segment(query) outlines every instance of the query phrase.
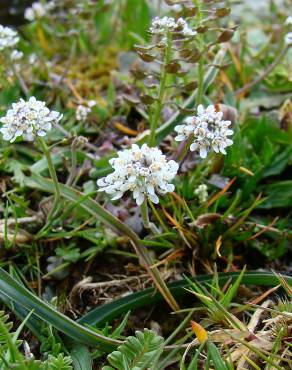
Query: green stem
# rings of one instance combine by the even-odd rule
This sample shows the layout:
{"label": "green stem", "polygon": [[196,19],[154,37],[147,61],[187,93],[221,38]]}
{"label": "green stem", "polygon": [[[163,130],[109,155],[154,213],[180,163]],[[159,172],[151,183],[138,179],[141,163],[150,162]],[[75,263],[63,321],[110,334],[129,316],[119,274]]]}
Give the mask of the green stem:
{"label": "green stem", "polygon": [[143,225],[144,227],[149,229],[150,227],[150,223],[149,219],[148,210],[147,200],[144,200],[144,201],[140,207],[140,209]]}
{"label": "green stem", "polygon": [[54,196],[55,196],[53,205],[48,215],[48,220],[52,219],[59,205],[60,199],[61,197],[59,184],[57,176],[52,160],[49,149],[46,144],[46,143],[43,138],[39,137],[38,139],[40,144],[42,148],[42,150],[46,158],[50,175],[52,179],[55,188],[55,192]]}
{"label": "green stem", "polygon": [[147,200],[144,200],[144,201],[140,207],[140,209],[143,225],[146,228],[151,230],[155,235],[159,234],[159,231],[155,225],[155,224],[149,221],[149,216],[148,209]]}
{"label": "green stem", "polygon": [[71,145],[71,165],[70,172],[68,178],[66,182],[66,185],[71,186],[74,180],[76,173],[77,162],[76,147],[76,141],[74,140]]}
{"label": "green stem", "polygon": [[203,95],[204,91],[204,60],[203,51],[202,53],[199,61],[198,72],[198,91],[196,99],[196,106],[198,107],[202,102]]}
{"label": "green stem", "polygon": [[[203,34],[200,34],[198,38],[200,52],[200,56],[198,68],[198,91],[196,99],[196,106],[200,105],[202,103],[202,99],[204,91],[204,51],[205,53],[204,46],[204,38]],[[203,15],[201,9],[201,2],[197,0],[194,0],[194,4],[196,5],[198,9],[197,16],[197,20],[199,24],[201,24],[203,17]]]}
{"label": "green stem", "polygon": [[171,39],[170,35],[167,35],[167,44],[165,53],[164,58],[163,65],[162,69],[158,96],[154,113],[152,116],[150,127],[149,146],[155,146],[156,142],[155,138],[156,132],[160,118],[161,118],[161,112],[163,107],[165,90],[167,75],[166,67],[167,65],[170,61],[171,57]]}

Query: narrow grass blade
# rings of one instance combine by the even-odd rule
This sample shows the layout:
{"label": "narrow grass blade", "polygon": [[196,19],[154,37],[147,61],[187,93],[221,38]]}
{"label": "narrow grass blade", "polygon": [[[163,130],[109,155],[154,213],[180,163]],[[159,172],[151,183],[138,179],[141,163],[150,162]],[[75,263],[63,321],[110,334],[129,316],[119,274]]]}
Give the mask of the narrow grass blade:
{"label": "narrow grass blade", "polygon": [[[161,301],[162,299],[161,295],[151,288],[144,290],[119,299],[94,309],[81,318],[78,322],[91,325],[102,325],[128,312],[142,307],[146,307]],[[271,272],[253,271],[251,272],[246,272],[241,281],[241,284],[263,286],[274,286],[278,285],[278,277]],[[169,283],[168,288],[175,297],[183,296],[189,293],[183,288],[188,288],[190,284],[187,280],[181,280],[170,284]],[[218,282],[223,285],[229,280],[233,282],[237,280],[241,273],[230,273],[218,273]],[[191,279],[197,283],[209,283],[213,280],[213,275],[202,275]],[[288,276],[283,276],[283,277],[288,285],[292,285],[292,277]]]}
{"label": "narrow grass blade", "polygon": [[70,337],[74,340],[87,345],[96,347],[108,352],[116,348],[122,342],[102,336],[72,320],[59,312],[47,303],[43,301],[24,287],[14,279],[4,270],[0,267],[0,292],[6,296],[9,300],[13,301],[22,306],[29,311],[33,311],[33,314],[45,321],[49,323],[58,330]]}

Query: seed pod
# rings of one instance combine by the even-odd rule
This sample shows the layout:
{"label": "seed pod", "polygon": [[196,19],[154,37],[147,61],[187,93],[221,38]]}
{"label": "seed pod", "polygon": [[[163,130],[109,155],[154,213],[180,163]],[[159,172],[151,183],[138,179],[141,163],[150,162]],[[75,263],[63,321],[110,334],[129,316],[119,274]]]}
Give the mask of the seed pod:
{"label": "seed pod", "polygon": [[201,56],[201,52],[200,54],[199,50],[195,50],[192,54],[188,59],[187,62],[192,63],[194,63],[198,62]]}
{"label": "seed pod", "polygon": [[155,60],[156,56],[150,55],[152,54],[137,52],[139,53],[137,53],[140,58],[145,62],[147,63],[151,62]]}
{"label": "seed pod", "polygon": [[216,9],[215,13],[217,17],[222,18],[220,17],[224,17],[230,14],[231,10],[230,8],[220,8]]}
{"label": "seed pod", "polygon": [[183,49],[179,51],[179,53],[180,57],[185,58],[187,58],[191,56],[192,52],[192,50],[188,49]]}
{"label": "seed pod", "polygon": [[144,53],[151,50],[155,48],[156,45],[145,46],[139,45],[134,45],[134,50],[137,52]]}
{"label": "seed pod", "polygon": [[128,103],[134,105],[136,105],[140,103],[140,100],[135,97],[130,95],[131,94],[124,94],[122,95],[124,100]]}
{"label": "seed pod", "polygon": [[148,75],[147,73],[139,69],[131,69],[130,71],[134,77],[138,80],[141,80],[147,77]]}
{"label": "seed pod", "polygon": [[228,29],[224,31],[219,35],[219,36],[217,40],[220,43],[224,43],[230,41],[234,34],[234,30],[232,29]]}
{"label": "seed pod", "polygon": [[196,15],[198,11],[198,8],[196,7],[189,7],[191,8],[187,8],[185,11],[186,14],[184,15],[187,17],[192,17]]}
{"label": "seed pod", "polygon": [[201,26],[199,27],[195,30],[199,33],[204,33],[208,31],[208,27],[206,26]]}
{"label": "seed pod", "polygon": [[188,91],[193,91],[197,88],[198,84],[196,81],[192,81],[194,82],[191,82],[187,84],[182,86],[182,89],[185,91],[190,92]]}
{"label": "seed pod", "polygon": [[171,74],[177,74],[175,73],[179,72],[181,66],[180,65],[177,61],[173,61],[169,63],[165,66],[166,71]]}
{"label": "seed pod", "polygon": [[141,95],[141,98],[140,96],[142,103],[144,103],[146,105],[150,105],[154,103],[156,99],[149,95],[145,94],[146,95]]}

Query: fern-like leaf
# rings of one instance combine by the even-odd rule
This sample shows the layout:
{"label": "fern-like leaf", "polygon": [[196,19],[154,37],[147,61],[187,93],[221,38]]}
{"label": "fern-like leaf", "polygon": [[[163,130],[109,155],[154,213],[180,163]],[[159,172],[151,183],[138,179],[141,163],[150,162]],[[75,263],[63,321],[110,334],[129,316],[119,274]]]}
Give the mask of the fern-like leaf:
{"label": "fern-like leaf", "polygon": [[164,343],[164,339],[153,331],[145,328],[143,332],[139,331],[136,332],[136,337],[132,336],[128,337],[123,345],[119,346],[117,351],[112,352],[108,357],[108,361],[111,366],[107,366],[103,367],[103,370],[143,370],[151,366],[156,358],[159,356],[162,351]]}

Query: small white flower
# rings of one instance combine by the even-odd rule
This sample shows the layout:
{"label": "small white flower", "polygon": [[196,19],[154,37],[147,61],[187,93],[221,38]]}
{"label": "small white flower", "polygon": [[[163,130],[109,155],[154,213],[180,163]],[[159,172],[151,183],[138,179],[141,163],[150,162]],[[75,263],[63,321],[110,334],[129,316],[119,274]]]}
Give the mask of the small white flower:
{"label": "small white flower", "polygon": [[194,151],[198,150],[201,157],[206,159],[208,152],[212,149],[217,153],[226,154],[225,148],[233,144],[232,140],[227,137],[233,135],[233,131],[228,127],[231,125],[231,121],[226,121],[222,120],[223,116],[223,112],[217,112],[213,105],[208,106],[206,109],[200,104],[197,111],[197,116],[189,117],[186,119],[184,124],[176,126],[175,130],[178,134],[175,138],[176,141],[184,141],[193,136],[194,141],[190,146],[190,150]]}
{"label": "small white flower", "polygon": [[62,119],[62,115],[55,111],[51,111],[46,107],[45,102],[37,101],[35,97],[31,97],[27,102],[22,99],[18,102],[12,104],[12,108],[7,111],[6,115],[0,119],[0,122],[4,124],[0,130],[3,135],[3,139],[12,142],[14,142],[17,138],[22,136],[25,141],[33,141],[36,136],[40,136],[41,137],[46,136],[47,132],[50,131],[53,125]]}
{"label": "small white flower", "polygon": [[92,108],[93,107],[96,105],[96,101],[92,100],[89,100],[87,103],[88,107]]}
{"label": "small white flower", "polygon": [[93,107],[96,105],[96,101],[92,100],[90,100],[82,104],[81,104],[77,106],[75,114],[77,122],[78,121],[86,121],[86,120],[88,116],[91,112]]}
{"label": "small white flower", "polygon": [[200,205],[201,204],[206,202],[208,198],[208,193],[207,189],[208,189],[206,185],[204,184],[200,184],[197,189],[196,188],[195,193],[198,197]]}
{"label": "small white flower", "polygon": [[77,121],[86,121],[87,118],[91,111],[91,108],[88,107],[83,105],[78,105],[76,109],[75,116]]}
{"label": "small white flower", "polygon": [[8,27],[3,27],[5,26],[0,25],[0,51],[4,50],[6,48],[10,48],[16,45],[19,41],[18,33],[14,30]]}
{"label": "small white flower", "polygon": [[49,10],[53,9],[53,8],[55,5],[54,1],[52,1],[44,5],[42,2],[34,2],[30,7],[26,9],[24,15],[25,19],[29,20],[30,21],[34,21],[37,19],[44,17]]}
{"label": "small white flower", "polygon": [[176,21],[173,17],[162,17],[164,18],[155,17],[152,22],[151,26],[148,31],[152,34],[161,35],[165,36],[166,32],[171,32],[182,33],[183,36],[188,37],[193,36],[197,34],[197,32],[192,30],[188,25],[186,21],[182,18],[180,18]]}
{"label": "small white flower", "polygon": [[11,53],[11,59],[14,61],[20,60],[23,56],[23,52],[19,51],[15,49],[15,51],[14,49]]}
{"label": "small white flower", "polygon": [[288,16],[284,23],[286,25],[292,25],[292,16]]}
{"label": "small white flower", "polygon": [[105,177],[98,180],[97,183],[100,188],[99,191],[104,191],[112,196],[112,201],[121,198],[126,191],[131,191],[136,202],[140,206],[147,198],[155,204],[159,203],[158,195],[165,195],[166,193],[174,191],[174,185],[170,183],[176,175],[179,167],[175,161],[167,159],[158,148],[149,147],[144,143],[141,148],[134,143],[131,148],[118,152],[118,157],[110,160],[110,163],[114,170],[114,172]]}
{"label": "small white flower", "polygon": [[291,46],[292,44],[292,32],[290,32],[286,34],[285,37],[285,43],[287,46]]}
{"label": "small white flower", "polygon": [[33,65],[37,62],[38,58],[37,54],[33,53],[29,55],[29,59],[28,60],[29,64]]}

